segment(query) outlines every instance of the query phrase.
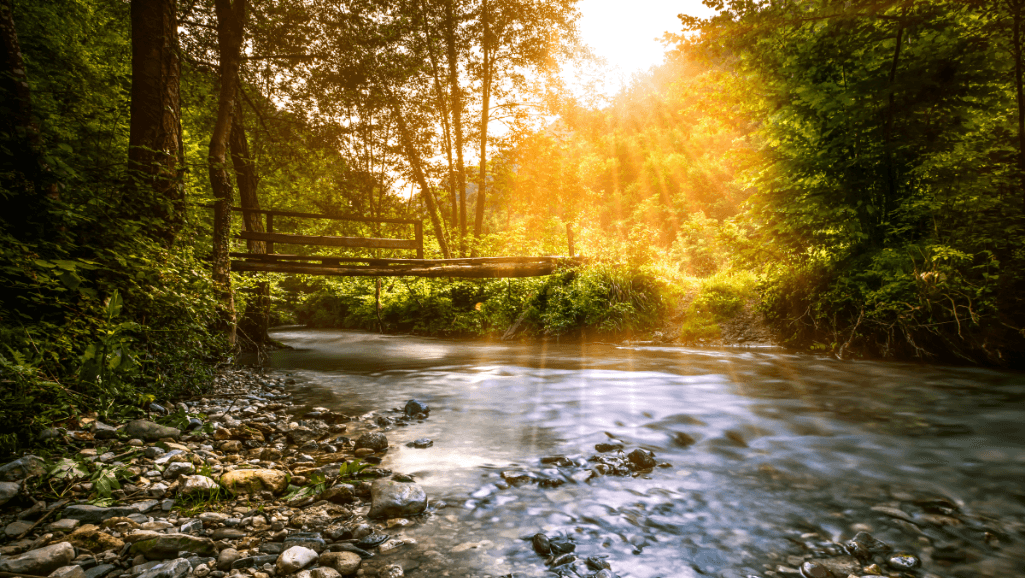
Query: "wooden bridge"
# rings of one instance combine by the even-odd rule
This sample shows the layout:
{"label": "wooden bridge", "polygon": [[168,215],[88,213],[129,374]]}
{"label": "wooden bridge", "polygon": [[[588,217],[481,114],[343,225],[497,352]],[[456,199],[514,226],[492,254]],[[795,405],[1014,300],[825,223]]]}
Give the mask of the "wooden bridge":
{"label": "wooden bridge", "polygon": [[[570,256],[457,258],[449,259],[424,259],[422,222],[418,220],[335,216],[298,212],[232,207],[232,211],[265,216],[264,232],[242,231],[237,238],[252,242],[262,242],[266,248],[265,253],[253,252],[250,242],[250,252],[231,252],[231,270],[338,276],[390,276],[496,278],[531,277],[549,275],[560,267],[579,263],[581,259],[573,257],[572,231],[567,227]],[[383,224],[407,225],[412,227],[413,239],[306,235],[274,232],[275,216],[281,217]],[[283,245],[404,250],[415,251],[416,258],[385,258],[277,253],[274,247],[279,244]]]}

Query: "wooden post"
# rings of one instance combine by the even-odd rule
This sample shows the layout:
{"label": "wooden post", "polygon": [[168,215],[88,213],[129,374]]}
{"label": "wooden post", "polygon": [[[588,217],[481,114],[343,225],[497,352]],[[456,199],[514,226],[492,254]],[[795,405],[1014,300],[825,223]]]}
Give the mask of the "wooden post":
{"label": "wooden post", "polygon": [[417,259],[424,259],[423,242],[423,226],[422,222],[418,222],[414,224],[415,228],[415,240],[417,244]]}
{"label": "wooden post", "polygon": [[[273,213],[267,213],[267,218],[266,233],[274,233],[273,218],[274,217]],[[266,245],[266,254],[274,254],[274,249],[273,242],[267,240]]]}
{"label": "wooden post", "polygon": [[574,241],[572,228],[570,223],[566,223],[566,228],[568,243],[569,257],[575,257],[574,246]]}
{"label": "wooden post", "polygon": [[376,292],[375,290],[376,311],[379,328],[379,333],[383,333],[383,325],[381,317],[381,303],[380,299],[381,295],[381,282],[380,277],[376,277],[375,282]]}

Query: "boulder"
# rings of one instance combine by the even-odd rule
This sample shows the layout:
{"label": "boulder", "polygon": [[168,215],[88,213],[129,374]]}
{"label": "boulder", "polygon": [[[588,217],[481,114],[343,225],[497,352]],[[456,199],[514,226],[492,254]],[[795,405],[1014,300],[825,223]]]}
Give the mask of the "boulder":
{"label": "boulder", "polygon": [[20,484],[16,482],[0,482],[0,506],[2,506],[15,497],[20,492]]}
{"label": "boulder", "polygon": [[75,555],[74,548],[69,542],[60,542],[60,543],[33,550],[20,555],[0,560],[0,572],[6,572],[14,574],[31,574],[39,576],[45,576],[57,569],[70,564]]}
{"label": "boulder", "polygon": [[141,573],[137,578],[184,578],[192,569],[191,564],[185,558],[179,558],[156,565]]}
{"label": "boulder", "polygon": [[155,537],[135,542],[129,551],[133,554],[141,554],[150,560],[163,560],[176,558],[181,551],[187,551],[204,556],[211,556],[216,555],[216,548],[214,542],[208,538],[192,536],[187,534],[175,533],[171,534],[161,534]]}
{"label": "boulder", "polygon": [[206,492],[213,492],[218,490],[219,486],[216,481],[208,477],[200,475],[186,475],[182,477],[183,482],[180,487],[182,493],[187,495]]}
{"label": "boulder", "polygon": [[320,556],[319,563],[323,566],[334,568],[341,576],[351,576],[356,574],[359,569],[363,559],[356,553],[345,551],[341,552],[328,552]]}
{"label": "boulder", "polygon": [[63,566],[53,571],[49,576],[49,578],[87,578],[85,572],[81,566],[75,565],[69,565],[67,566]]}
{"label": "boulder", "polygon": [[46,471],[46,467],[44,461],[40,457],[33,455],[27,455],[19,459],[1,466],[0,467],[0,481],[14,482],[35,475],[43,475]]}
{"label": "boulder", "polygon": [[362,435],[355,441],[355,449],[362,449],[364,448],[378,451],[387,449],[389,444],[387,438],[383,433],[377,432],[369,432]]}
{"label": "boulder", "polygon": [[129,437],[142,439],[146,441],[155,441],[164,438],[172,438],[176,439],[180,437],[180,431],[176,428],[160,425],[148,420],[133,420],[126,425],[125,430]]}
{"label": "boulder", "polygon": [[373,482],[371,489],[371,497],[372,501],[369,518],[393,518],[414,516],[423,513],[427,506],[427,496],[424,490],[416,483],[404,483],[391,480],[380,479]]}
{"label": "boulder", "polygon": [[84,549],[96,554],[110,550],[119,550],[124,546],[124,542],[100,530],[99,526],[88,524],[80,527],[73,532],[67,537],[67,541],[77,548]]}
{"label": "boulder", "polygon": [[318,555],[314,550],[301,546],[294,546],[281,553],[277,560],[276,565],[278,574],[291,574],[296,572],[307,566],[317,560]]}
{"label": "boulder", "polygon": [[225,473],[221,478],[221,484],[236,493],[256,493],[267,490],[279,494],[287,488],[288,478],[284,472],[276,470],[264,469],[240,469]]}

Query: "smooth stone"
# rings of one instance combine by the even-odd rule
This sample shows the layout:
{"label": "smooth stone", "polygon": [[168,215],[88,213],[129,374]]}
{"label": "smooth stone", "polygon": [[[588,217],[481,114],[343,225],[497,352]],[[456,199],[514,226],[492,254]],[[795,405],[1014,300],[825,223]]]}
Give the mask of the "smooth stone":
{"label": "smooth stone", "polygon": [[163,534],[156,537],[135,542],[129,551],[133,554],[141,554],[150,560],[159,560],[176,558],[181,550],[207,556],[216,554],[216,548],[213,540],[203,537],[198,537],[186,534]]}
{"label": "smooth stone", "polygon": [[434,442],[428,438],[421,438],[405,444],[409,447],[416,449],[425,449],[433,446]]}
{"label": "smooth stone", "polygon": [[801,574],[806,578],[835,578],[831,571],[820,563],[813,561],[806,561],[801,565],[800,570]]}
{"label": "smooth stone", "polygon": [[179,533],[188,534],[197,534],[204,529],[204,525],[201,520],[195,519],[185,523],[179,528]]}
{"label": "smooth stone", "polygon": [[318,556],[317,552],[309,548],[302,546],[294,546],[281,553],[277,560],[276,565],[278,573],[283,574],[292,574],[305,567],[317,560]]}
{"label": "smooth stone", "polygon": [[186,495],[207,492],[214,492],[218,490],[219,486],[216,481],[206,476],[198,475],[183,475],[184,483],[181,487],[181,492]]}
{"label": "smooth stone", "polygon": [[96,554],[110,550],[120,550],[124,545],[123,541],[104,532],[96,525],[88,524],[82,526],[74,531],[67,537],[67,541],[77,548],[87,550]]}
{"label": "smooth stone", "polygon": [[313,532],[294,532],[288,534],[283,543],[284,548],[287,549],[293,546],[303,546],[311,549],[319,554],[324,551],[326,547],[326,543],[319,533]]}
{"label": "smooth stone", "polygon": [[370,449],[376,451],[384,450],[388,448],[388,439],[383,433],[377,432],[369,432],[362,435],[355,441],[355,449]]}
{"label": "smooth stone", "polygon": [[264,469],[241,469],[228,472],[222,475],[221,484],[236,493],[258,493],[262,491],[270,491],[276,494],[280,494],[287,488],[288,478],[286,473],[278,470]]}
{"label": "smooth stone", "polygon": [[325,500],[338,504],[348,504],[355,501],[355,495],[351,486],[347,484],[339,484],[339,485],[326,489],[320,495],[318,499]]}
{"label": "smooth stone", "polygon": [[112,439],[117,437],[117,428],[103,423],[97,420],[92,425],[91,430],[95,438],[99,440]]}
{"label": "smooth stone", "polygon": [[84,524],[100,524],[107,519],[115,517],[125,517],[138,512],[137,508],[121,506],[105,508],[86,504],[71,505],[64,509],[62,516],[65,518],[70,518],[79,520]]}
{"label": "smooth stone", "polygon": [[121,571],[118,567],[112,564],[101,564],[85,571],[86,578],[102,578],[116,570]]}
{"label": "smooth stone", "polygon": [[7,525],[4,529],[4,533],[7,537],[14,538],[30,530],[34,526],[33,522],[21,520],[17,520]]}
{"label": "smooth stone", "polygon": [[46,526],[47,531],[56,532],[58,531],[67,533],[73,531],[81,524],[80,520],[68,518],[64,518],[62,519],[51,523]]}
{"label": "smooth stone", "polygon": [[86,574],[83,568],[77,565],[69,565],[58,568],[49,574],[49,578],[86,578]]}
{"label": "smooth stone", "polygon": [[184,462],[171,462],[166,468],[163,473],[163,478],[167,480],[173,480],[178,478],[180,475],[191,474],[195,471],[195,467],[192,463]]}
{"label": "smooth stone", "polygon": [[378,479],[373,482],[371,489],[371,507],[368,517],[373,518],[396,518],[413,516],[423,513],[427,506],[427,496],[422,487],[415,483],[405,483],[382,479]]}
{"label": "smooth stone", "polygon": [[211,536],[214,540],[235,540],[243,538],[247,535],[244,531],[234,528],[223,527],[225,528],[219,528],[214,531]]}
{"label": "smooth stone", "polygon": [[148,420],[133,420],[126,425],[125,430],[129,437],[142,439],[148,441],[156,441],[162,438],[172,438],[176,439],[180,437],[180,431],[176,428],[161,425]]}
{"label": "smooth stone", "polygon": [[322,554],[319,560],[319,564],[332,568],[337,571],[340,575],[345,576],[355,575],[359,569],[362,562],[361,556],[356,553],[347,551],[340,552],[329,552]]}
{"label": "smooth stone", "polygon": [[42,475],[46,473],[46,465],[42,458],[34,455],[27,455],[8,463],[0,467],[0,481],[15,482],[34,475]]}
{"label": "smooth stone", "polygon": [[321,566],[316,568],[311,571],[311,578],[339,578],[342,576],[338,571],[331,567]]}
{"label": "smooth stone", "polygon": [[224,549],[218,554],[216,566],[218,570],[227,571],[231,569],[233,563],[241,558],[241,555],[237,549],[228,547]]}
{"label": "smooth stone", "polygon": [[21,484],[14,482],[0,482],[0,506],[2,506],[12,499],[17,496],[20,490]]}
{"label": "smooth stone", "polygon": [[61,567],[69,565],[75,556],[74,546],[67,542],[60,543],[28,551],[20,555],[0,560],[0,572],[6,572],[16,574],[33,574],[39,576],[44,576]]}
{"label": "smooth stone", "polygon": [[921,566],[921,560],[917,557],[911,554],[903,552],[899,552],[887,558],[887,565],[896,570],[905,571],[916,569]]}
{"label": "smooth stone", "polygon": [[179,558],[158,564],[140,574],[137,578],[182,578],[187,575],[192,569],[190,563],[185,558]]}
{"label": "smooth stone", "polygon": [[231,564],[231,569],[261,568],[266,564],[274,564],[278,559],[280,555],[262,555],[243,558],[237,560]]}
{"label": "smooth stone", "polygon": [[596,452],[604,453],[614,451],[618,451],[624,449],[623,444],[619,443],[603,442],[595,445]]}
{"label": "smooth stone", "polygon": [[551,546],[549,538],[544,533],[536,533],[531,540],[533,549],[538,554],[544,556],[551,554]]}
{"label": "smooth stone", "polygon": [[850,555],[860,559],[868,559],[874,554],[885,553],[890,551],[891,547],[884,542],[877,539],[867,532],[861,531],[856,534],[853,538],[843,544],[844,547]]}

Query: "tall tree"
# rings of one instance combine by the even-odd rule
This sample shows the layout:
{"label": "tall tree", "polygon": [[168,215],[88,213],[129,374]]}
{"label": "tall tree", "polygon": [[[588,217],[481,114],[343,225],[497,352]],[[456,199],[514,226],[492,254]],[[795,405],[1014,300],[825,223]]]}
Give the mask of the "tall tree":
{"label": "tall tree", "polygon": [[230,343],[235,344],[235,309],[230,278],[230,263],[228,255],[230,236],[230,217],[233,195],[232,185],[227,168],[227,154],[236,100],[238,96],[238,76],[242,42],[247,12],[247,0],[215,0],[219,57],[218,74],[219,83],[217,115],[209,145],[208,168],[211,185],[215,198],[213,275],[215,279],[221,286],[226,308],[226,329]]}
{"label": "tall tree", "polygon": [[139,176],[139,184],[155,193],[158,206],[168,208],[157,214],[166,222],[162,234],[172,240],[184,221],[184,189],[179,175],[183,167],[183,152],[180,101],[180,83],[181,65],[179,51],[177,9],[176,0],[131,0],[132,49],[132,74],[129,146],[129,165]]}

